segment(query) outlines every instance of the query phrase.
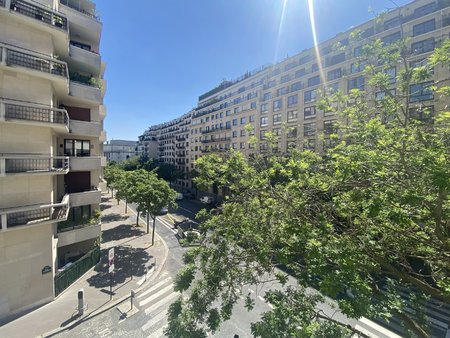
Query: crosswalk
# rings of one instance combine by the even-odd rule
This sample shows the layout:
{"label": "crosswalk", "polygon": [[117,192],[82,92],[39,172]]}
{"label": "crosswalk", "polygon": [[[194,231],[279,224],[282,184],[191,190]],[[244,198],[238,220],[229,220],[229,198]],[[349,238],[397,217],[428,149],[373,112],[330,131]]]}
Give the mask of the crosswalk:
{"label": "crosswalk", "polygon": [[165,337],[164,330],[167,324],[167,310],[169,306],[179,295],[179,293],[174,291],[173,286],[173,281],[171,277],[166,277],[137,296],[137,306],[145,315],[146,321],[141,327],[144,333],[147,338],[158,338]]}

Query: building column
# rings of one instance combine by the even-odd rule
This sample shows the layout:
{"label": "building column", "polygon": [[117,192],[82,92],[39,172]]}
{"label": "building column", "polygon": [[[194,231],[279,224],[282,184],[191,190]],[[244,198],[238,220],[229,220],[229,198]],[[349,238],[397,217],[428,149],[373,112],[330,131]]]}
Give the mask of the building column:
{"label": "building column", "polygon": [[5,102],[0,102],[0,121],[5,121],[6,109],[6,107]]}
{"label": "building column", "polygon": [[1,177],[5,176],[6,172],[6,159],[4,158],[0,158],[0,177]]}
{"label": "building column", "polygon": [[0,231],[6,230],[7,228],[7,214],[4,214],[0,216],[1,218],[1,226]]}

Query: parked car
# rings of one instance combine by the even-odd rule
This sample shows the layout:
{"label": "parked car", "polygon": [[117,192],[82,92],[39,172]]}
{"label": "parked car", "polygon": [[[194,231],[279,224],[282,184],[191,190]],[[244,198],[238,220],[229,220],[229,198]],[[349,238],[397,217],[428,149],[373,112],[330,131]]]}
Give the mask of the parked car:
{"label": "parked car", "polygon": [[161,209],[159,213],[159,215],[164,215],[168,213],[168,207],[165,207],[161,208]]}
{"label": "parked car", "polygon": [[213,198],[210,196],[204,196],[200,198],[200,202],[204,204],[212,204],[213,202]]}
{"label": "parked car", "polygon": [[176,196],[176,200],[183,200],[183,196],[184,197],[182,193],[177,193]]}

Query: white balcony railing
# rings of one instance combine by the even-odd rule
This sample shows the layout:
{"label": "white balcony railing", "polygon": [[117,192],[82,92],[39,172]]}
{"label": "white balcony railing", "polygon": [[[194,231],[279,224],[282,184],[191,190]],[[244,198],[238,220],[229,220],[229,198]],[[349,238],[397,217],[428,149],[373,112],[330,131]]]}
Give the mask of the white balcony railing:
{"label": "white balcony railing", "polygon": [[70,198],[70,207],[75,207],[84,205],[88,205],[99,204],[101,201],[101,191],[96,189],[95,190],[85,191],[84,192],[72,193],[69,194]]}
{"label": "white balcony railing", "polygon": [[100,170],[101,168],[101,157],[99,156],[87,156],[83,157],[71,157],[70,160],[70,170],[73,171],[85,171]]}
{"label": "white balcony railing", "polygon": [[89,136],[100,137],[102,129],[101,123],[97,122],[91,122],[74,120],[70,120],[70,132],[73,134],[78,135]]}
{"label": "white balcony railing", "polygon": [[0,231],[4,231],[15,227],[36,225],[46,223],[53,223],[67,220],[69,209],[69,196],[65,195],[60,203],[40,204],[20,207],[0,209]]}
{"label": "white balcony railing", "polygon": [[53,174],[66,174],[69,170],[69,157],[26,154],[0,154],[0,176],[11,175]]}
{"label": "white balcony railing", "polygon": [[91,102],[98,104],[102,103],[102,96],[100,88],[91,85],[85,84],[71,80],[69,84],[69,94],[74,97],[75,97]]}

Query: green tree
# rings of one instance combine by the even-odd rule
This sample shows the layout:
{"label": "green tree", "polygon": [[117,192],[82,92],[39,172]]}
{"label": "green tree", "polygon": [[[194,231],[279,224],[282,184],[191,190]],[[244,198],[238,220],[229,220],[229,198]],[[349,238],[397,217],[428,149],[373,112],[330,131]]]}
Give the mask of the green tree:
{"label": "green tree", "polygon": [[122,174],[123,176],[123,171],[116,165],[109,165],[105,168],[104,177],[105,181],[106,179],[108,189],[111,189],[111,196],[114,197],[114,191],[119,183],[119,179],[120,181]]}
{"label": "green tree", "polygon": [[[364,46],[360,63],[365,65],[366,91],[355,89],[346,94],[323,95],[319,108],[335,113],[339,119],[322,137],[336,144],[322,153],[294,150],[284,156],[256,155],[248,159],[238,152],[205,156],[195,162],[199,173],[195,183],[205,188],[214,184],[228,187],[230,193],[224,204],[214,212],[201,214],[206,219],[201,226],[206,234],[201,246],[191,250],[185,256],[186,267],[180,272],[176,281],[176,289],[187,294],[171,308],[170,324],[166,334],[204,329],[214,331],[230,317],[233,307],[243,292],[242,286],[264,283],[275,278],[284,285],[288,278],[276,268],[283,267],[298,280],[299,287],[269,292],[266,297],[275,308],[251,326],[253,335],[263,337],[324,337],[323,332],[334,332],[332,337],[348,337],[351,329],[320,313],[315,306],[323,298],[309,297],[304,293],[304,286],[313,286],[319,291],[336,299],[341,310],[349,317],[399,317],[409,334],[429,338],[429,327],[424,312],[424,302],[431,297],[450,304],[450,115],[445,104],[450,93],[448,79],[435,81],[433,70],[450,69],[450,43],[447,39],[433,54],[419,65],[409,66],[412,52],[406,39],[388,45],[376,40]],[[441,96],[433,110],[423,104],[418,94],[426,98]],[[252,295],[244,294],[248,309],[253,307]],[[399,66],[395,77],[390,69]],[[408,304],[403,300],[404,294],[411,300]],[[352,38],[360,39],[356,31]]]}
{"label": "green tree", "polygon": [[141,169],[135,172],[135,186],[133,189],[133,196],[132,198],[133,202],[137,203],[140,210],[145,210],[147,215],[147,233],[149,233],[149,217],[151,216],[153,221],[152,244],[154,244],[155,222],[156,217],[164,207],[172,207],[176,205],[175,201],[176,193],[173,189],[170,188],[166,181],[159,179],[154,172],[147,172]]}

